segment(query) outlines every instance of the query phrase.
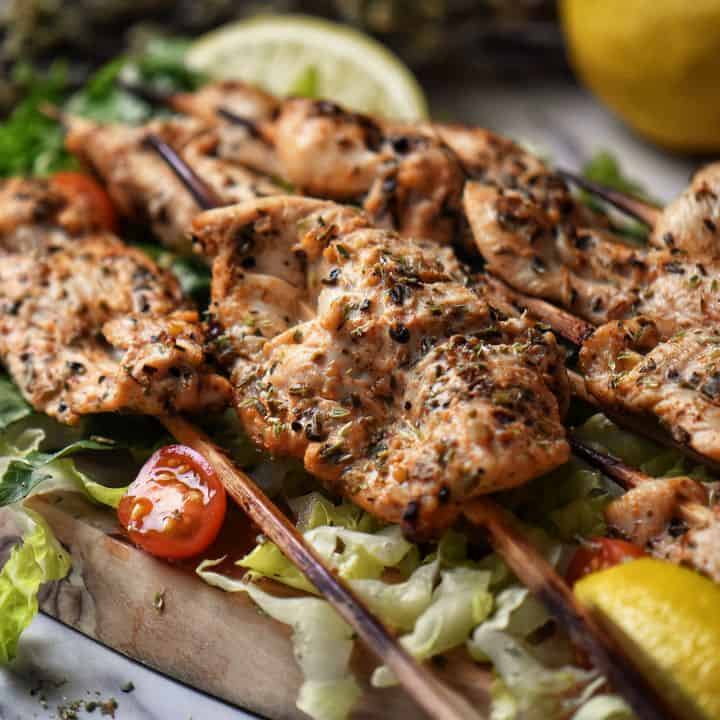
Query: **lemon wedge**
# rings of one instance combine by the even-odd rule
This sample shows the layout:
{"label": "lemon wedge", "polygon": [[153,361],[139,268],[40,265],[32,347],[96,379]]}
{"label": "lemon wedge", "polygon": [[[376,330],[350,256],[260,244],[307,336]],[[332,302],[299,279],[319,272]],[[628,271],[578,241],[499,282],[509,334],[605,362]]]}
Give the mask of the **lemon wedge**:
{"label": "lemon wedge", "polygon": [[627,651],[681,717],[708,720],[720,719],[720,586],[693,571],[671,563],[650,558],[642,558],[588,575],[575,584],[574,590],[579,600],[605,618],[609,626],[619,630],[619,639]]}
{"label": "lemon wedge", "polygon": [[409,121],[427,118],[427,104],[422,90],[408,68],[391,52],[368,36],[342,25],[319,19],[298,15],[276,16],[262,16],[226,25],[201,37],[193,43],[185,58],[189,66],[215,79],[238,79],[259,86],[277,95],[298,94],[326,98],[358,111]]}

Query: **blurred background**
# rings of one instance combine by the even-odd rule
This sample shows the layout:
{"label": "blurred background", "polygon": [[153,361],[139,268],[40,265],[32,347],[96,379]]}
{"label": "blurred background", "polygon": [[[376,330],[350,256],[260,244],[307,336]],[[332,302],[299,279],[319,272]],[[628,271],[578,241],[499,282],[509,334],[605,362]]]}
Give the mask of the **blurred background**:
{"label": "blurred background", "polygon": [[[416,75],[430,98],[432,115],[498,124],[497,108],[477,117],[456,99],[467,88],[489,88],[485,104],[503,102],[511,92],[508,106],[499,110],[510,118],[506,131],[512,134],[518,112],[523,112],[522,91],[533,101],[558,102],[552,88],[586,87],[600,103],[644,141],[674,153],[709,155],[720,149],[720,0],[559,0],[326,0],[258,2],[227,0],[0,0],[0,112],[6,115],[26,89],[27,65],[46,69],[54,58],[62,58],[69,63],[69,84],[82,85],[92,71],[121,52],[141,46],[150,37],[158,33],[195,37],[230,21],[260,13],[302,13],[319,16],[354,26],[392,48]],[[536,98],[539,86],[551,94]],[[573,98],[564,94],[560,100],[573,103]],[[474,93],[472,102],[484,100]]]}

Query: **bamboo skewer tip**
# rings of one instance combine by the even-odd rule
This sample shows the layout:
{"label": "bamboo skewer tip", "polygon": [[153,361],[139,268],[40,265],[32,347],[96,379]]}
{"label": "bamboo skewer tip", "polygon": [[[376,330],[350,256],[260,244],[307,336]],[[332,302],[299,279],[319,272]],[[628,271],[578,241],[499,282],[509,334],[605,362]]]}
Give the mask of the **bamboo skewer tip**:
{"label": "bamboo skewer tip", "polygon": [[620,192],[614,189],[590,180],[570,171],[559,169],[558,174],[564,179],[585,191],[600,198],[620,211],[641,222],[651,229],[655,226],[661,213],[661,209],[647,201],[629,194]]}

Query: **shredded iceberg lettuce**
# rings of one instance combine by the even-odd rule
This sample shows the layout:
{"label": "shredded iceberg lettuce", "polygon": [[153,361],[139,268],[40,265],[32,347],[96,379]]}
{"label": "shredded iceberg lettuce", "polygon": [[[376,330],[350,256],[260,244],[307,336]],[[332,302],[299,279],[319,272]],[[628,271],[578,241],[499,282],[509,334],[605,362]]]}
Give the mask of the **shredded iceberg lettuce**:
{"label": "shredded iceberg lettuce", "polygon": [[20,635],[30,623],[38,611],[38,590],[43,583],[63,578],[70,570],[71,565],[69,556],[54,537],[51,530],[41,516],[30,510],[16,510],[16,518],[23,530],[22,543],[13,549],[9,558],[0,572],[0,663],[9,663],[15,656]]}
{"label": "shredded iceberg lettuce", "polygon": [[467,645],[472,658],[481,662],[488,661],[492,663],[496,676],[491,687],[492,701],[491,720],[547,720],[572,716],[573,720],[630,720],[632,716],[623,701],[616,696],[595,694],[604,686],[604,680],[596,671],[586,670],[572,665],[572,651],[566,640],[556,633],[548,639],[534,645],[528,639],[550,620],[545,610],[526,588],[516,585],[505,589],[496,597],[496,609],[492,616],[477,627]]}
{"label": "shredded iceberg lettuce", "polygon": [[602,414],[595,414],[576,430],[578,437],[600,449],[607,451],[629,464],[638,467],[645,472],[656,477],[672,477],[680,475],[687,475],[702,481],[714,480],[706,468],[692,463],[677,450],[664,448],[644,438],[626,432]]}
{"label": "shredded iceberg lettuce", "polygon": [[357,506],[345,500],[336,506],[319,492],[311,492],[311,493],[292,499],[289,504],[297,519],[297,526],[302,532],[322,526],[337,526],[362,532],[372,532],[378,528],[378,521],[372,516]]}
{"label": "shredded iceberg lettuce", "polygon": [[[368,514],[347,502],[335,505],[316,491],[291,501],[291,507],[299,519],[298,524],[308,542],[337,572],[345,580],[364,579],[378,579],[386,568],[400,568],[406,575],[414,570],[418,562],[417,548],[402,537],[399,527],[393,526],[373,531],[378,525]],[[250,571],[250,579],[266,577],[294,588],[317,594],[317,591],[298,569],[289,561],[273,543],[265,541],[258,544],[249,554],[237,561],[237,565]]]}
{"label": "shredded iceberg lettuce", "polygon": [[378,579],[356,579],[351,581],[351,586],[372,612],[382,618],[385,623],[400,630],[411,631],[417,620],[427,609],[432,601],[433,591],[439,575],[439,560],[419,566],[404,582],[391,583]]}
{"label": "shredded iceberg lettuce", "polygon": [[540,477],[517,489],[503,494],[505,504],[526,522],[543,528],[553,536],[565,541],[570,541],[605,534],[606,526],[603,511],[614,495],[619,492],[617,486],[599,473],[589,469],[578,461],[573,459],[549,474]]}
{"label": "shredded iceberg lettuce", "polygon": [[354,635],[352,630],[326,601],[313,597],[275,597],[250,582],[232,579],[210,570],[225,558],[218,560],[206,560],[199,565],[196,572],[204,581],[230,592],[247,592],[258,607],[271,617],[293,628],[293,646],[296,659],[303,673],[304,680],[298,696],[297,707],[316,720],[346,720],[361,691],[349,668]]}
{"label": "shredded iceberg lettuce", "polygon": [[[465,641],[473,628],[491,613],[494,599],[488,589],[491,578],[490,571],[459,567],[442,571],[440,583],[434,592],[430,606],[419,616],[411,633],[400,638],[400,643],[417,659],[422,660],[435,656],[461,644]],[[390,669],[383,665],[375,671],[372,677],[372,684],[378,687],[385,687],[394,684],[396,680]]]}

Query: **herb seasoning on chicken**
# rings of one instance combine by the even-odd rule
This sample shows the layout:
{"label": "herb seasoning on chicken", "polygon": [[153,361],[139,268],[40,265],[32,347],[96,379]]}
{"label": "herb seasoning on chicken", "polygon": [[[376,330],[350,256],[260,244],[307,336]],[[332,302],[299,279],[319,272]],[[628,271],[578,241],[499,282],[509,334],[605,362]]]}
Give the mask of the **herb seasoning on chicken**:
{"label": "herb seasoning on chicken", "polygon": [[23,185],[36,210],[16,214],[17,225],[4,221],[0,238],[0,357],[27,399],[36,409],[71,424],[84,414],[118,410],[146,414],[223,407],[228,397],[228,382],[209,369],[203,348],[203,332],[196,312],[186,305],[175,279],[138,250],[127,247],[112,234],[99,232],[68,237],[67,218],[74,208],[56,197],[43,181],[25,181]]}
{"label": "herb seasoning on chicken", "polygon": [[211,320],[215,351],[230,366],[238,410],[250,435],[271,454],[301,457],[307,469],[330,487],[386,521],[402,523],[408,533],[422,537],[448,527],[469,497],[518,485],[566,461],[569,452],[560,418],[568,397],[562,352],[551,335],[524,319],[508,320],[468,287],[450,250],[429,242],[404,239],[393,232],[374,228],[360,211],[330,203],[294,197],[277,197],[204,213],[194,220],[194,234],[205,251],[214,257]]}

